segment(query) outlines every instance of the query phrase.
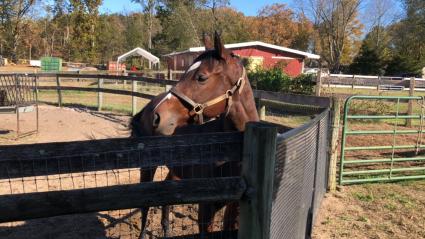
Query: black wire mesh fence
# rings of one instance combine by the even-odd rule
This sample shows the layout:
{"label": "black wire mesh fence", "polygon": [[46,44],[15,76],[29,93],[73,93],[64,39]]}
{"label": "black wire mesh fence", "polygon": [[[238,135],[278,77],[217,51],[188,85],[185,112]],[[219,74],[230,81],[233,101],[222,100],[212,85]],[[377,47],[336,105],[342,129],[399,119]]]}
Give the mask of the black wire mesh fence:
{"label": "black wire mesh fence", "polygon": [[327,151],[328,145],[327,135],[328,135],[329,110],[325,110],[313,120],[303,126],[278,136],[277,143],[277,149],[274,194],[273,199],[271,233],[271,238],[309,238],[317,211],[319,207],[327,186],[328,164],[328,155]]}
{"label": "black wire mesh fence", "polygon": [[[1,221],[16,221],[12,223],[0,224],[0,238],[74,238],[78,237],[89,238],[138,238],[142,232],[142,210],[132,207],[148,205],[153,205],[161,207],[151,207],[148,213],[147,222],[144,238],[154,238],[163,237],[166,230],[169,237],[197,234],[200,226],[209,226],[215,231],[222,232],[225,212],[224,203],[208,204],[209,201],[220,201],[220,193],[231,194],[236,191],[234,187],[239,185],[234,176],[239,174],[238,165],[241,161],[242,133],[222,133],[197,136],[155,137],[138,140],[134,139],[118,139],[97,141],[11,146],[2,146],[0,152],[0,201]],[[217,214],[210,220],[198,220],[199,206],[195,204],[198,197],[205,201],[208,205],[216,207]],[[170,206],[168,214],[161,205],[177,203],[182,205]],[[155,182],[143,182],[144,175],[151,174],[147,177]],[[226,184],[218,193],[215,185]],[[144,199],[142,192],[156,196]],[[171,180],[178,178],[184,184],[176,184]],[[138,189],[142,194],[134,194]],[[19,221],[24,218],[34,220]],[[182,194],[173,194],[177,190]],[[224,235],[219,233],[217,239]],[[223,196],[223,200],[230,198]]]}

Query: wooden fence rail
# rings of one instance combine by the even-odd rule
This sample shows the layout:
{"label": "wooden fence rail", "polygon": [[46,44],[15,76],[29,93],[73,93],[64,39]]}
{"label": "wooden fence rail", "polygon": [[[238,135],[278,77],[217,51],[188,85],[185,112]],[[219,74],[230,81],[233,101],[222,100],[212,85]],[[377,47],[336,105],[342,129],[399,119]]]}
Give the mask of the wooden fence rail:
{"label": "wooden fence rail", "polygon": [[[136,139],[130,138],[97,140],[93,141],[86,141],[8,146],[0,146],[0,179],[8,179],[47,175],[89,172],[117,169],[136,168],[150,168],[163,165],[173,165],[184,166],[210,164],[220,162],[241,161],[242,133],[222,133],[191,135],[182,135],[170,137],[165,136],[159,137],[144,137]],[[203,154],[202,150],[208,150],[208,154]]]}
{"label": "wooden fence rail", "polygon": [[220,201],[239,200],[242,196],[245,190],[246,186],[241,177],[230,177],[228,178],[188,179],[187,180],[155,182],[84,189],[58,191],[42,192],[0,196],[0,222],[6,222],[58,216],[62,215],[103,211],[145,207],[146,206],[153,206],[209,202]]}
{"label": "wooden fence rail", "polygon": [[[137,110],[137,98],[142,98],[151,100],[156,96],[139,92],[137,82],[142,82],[152,84],[159,84],[164,85],[164,92],[170,90],[178,81],[160,79],[156,79],[145,77],[119,76],[103,75],[63,74],[36,74],[37,78],[42,75],[45,77],[57,77],[56,86],[39,86],[38,89],[43,90],[58,90],[58,103],[60,106],[63,101],[61,91],[74,91],[97,92],[98,94],[97,100],[98,110],[100,111],[103,106],[103,93],[117,94],[132,97],[132,114],[134,115]],[[276,108],[277,104],[283,105],[286,104],[283,108],[287,109],[288,112],[303,113],[309,112],[313,114],[329,106],[329,100],[325,97],[319,97],[275,92],[271,92],[259,90],[254,90],[254,97],[261,100],[261,102],[257,100],[257,103],[261,106],[259,110],[265,115],[265,107]],[[85,87],[63,86],[61,84],[61,79],[76,79],[74,78],[85,79],[98,79],[97,87]],[[108,79],[110,80],[131,81],[132,91],[127,90],[104,88],[104,80]],[[297,107],[288,107],[287,103],[295,106]]]}

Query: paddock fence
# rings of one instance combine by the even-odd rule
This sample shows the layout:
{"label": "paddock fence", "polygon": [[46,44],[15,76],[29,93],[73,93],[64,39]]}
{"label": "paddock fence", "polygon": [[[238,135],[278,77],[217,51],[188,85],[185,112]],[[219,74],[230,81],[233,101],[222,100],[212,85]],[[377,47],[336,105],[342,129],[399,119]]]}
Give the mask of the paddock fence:
{"label": "paddock fence", "polygon": [[425,91],[425,79],[417,78],[394,77],[378,76],[347,75],[339,74],[331,74],[329,75],[322,75],[316,79],[316,83],[322,87],[320,88],[339,88],[364,89],[382,91],[407,91],[413,87],[417,91]]}
{"label": "paddock fence", "polygon": [[[265,116],[284,114],[281,106],[289,106],[293,112],[309,112],[310,116],[298,128],[282,127],[278,131],[276,124],[258,123],[249,124],[245,132],[215,133],[161,137],[145,137],[134,139],[112,139],[76,142],[7,146],[0,146],[0,222],[15,222],[11,224],[0,224],[0,236],[6,235],[17,238],[22,237],[22,230],[36,238],[57,237],[69,238],[83,234],[87,238],[139,238],[141,234],[141,208],[150,207],[145,238],[309,238],[328,182],[330,127],[331,118],[330,99],[323,97],[301,96],[260,91],[255,91],[259,112]],[[198,219],[199,208],[197,204],[211,203],[223,206],[223,202],[240,204],[238,231],[226,231],[226,220],[232,220],[223,208],[213,219],[213,233],[200,235],[198,223],[202,226],[208,222]],[[67,90],[106,92],[148,98],[153,97],[139,92],[94,87],[61,86],[62,79],[73,77],[56,75],[56,86],[37,86],[41,89],[58,91],[60,103],[60,92]],[[162,85],[164,91],[175,82],[129,77],[118,77],[120,81],[145,82]],[[185,175],[182,180],[174,181],[167,178],[170,169]],[[161,217],[165,205],[171,205],[171,212],[166,216],[168,223],[164,228]],[[154,173],[152,182],[141,182],[142,173]],[[102,79],[113,81],[118,79],[112,77]],[[42,233],[38,228],[46,228]],[[167,227],[170,232],[166,235]]]}

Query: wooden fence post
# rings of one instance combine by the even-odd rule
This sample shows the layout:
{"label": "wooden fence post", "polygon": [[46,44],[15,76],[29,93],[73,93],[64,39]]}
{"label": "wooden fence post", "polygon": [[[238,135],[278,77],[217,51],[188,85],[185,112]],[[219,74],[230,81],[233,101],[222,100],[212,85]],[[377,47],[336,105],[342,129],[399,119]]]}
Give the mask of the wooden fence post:
{"label": "wooden fence post", "polygon": [[264,120],[262,121],[266,120],[266,107],[265,105],[261,105],[259,109],[259,114],[260,120]]}
{"label": "wooden fence post", "polygon": [[103,85],[103,78],[98,78],[98,103],[97,101],[98,105],[98,111],[102,111],[103,101],[103,92],[99,91],[102,89]]}
{"label": "wooden fence post", "polygon": [[317,74],[316,85],[315,92],[316,96],[320,96],[321,94],[322,83],[322,79],[321,75],[322,75],[321,69],[320,69]]}
{"label": "wooden fence post", "polygon": [[255,98],[255,101],[257,110],[260,120],[264,121],[266,116],[266,110],[265,105],[262,105],[261,103],[261,99],[259,98]]}
{"label": "wooden fence post", "polygon": [[137,92],[137,81],[133,80],[132,81],[132,93],[133,91],[132,98],[132,115],[134,116],[137,112],[137,97],[134,96],[134,92]]}
{"label": "wooden fence post", "polygon": [[61,107],[62,107],[62,96],[61,89],[60,78],[57,74],[56,76],[57,89],[58,99],[58,106]]}
{"label": "wooden fence post", "polygon": [[332,100],[332,116],[331,127],[330,136],[331,134],[330,143],[329,156],[330,160],[329,171],[328,185],[328,189],[332,192],[336,191],[337,182],[336,178],[338,155],[338,143],[339,135],[341,102],[336,96]]}
{"label": "wooden fence post", "polygon": [[377,90],[379,93],[380,89],[381,76],[378,76]]}
{"label": "wooden fence post", "polygon": [[240,203],[240,227],[238,235],[238,239],[268,239],[270,236],[271,212],[275,163],[277,128],[266,123],[256,123],[247,123],[244,135],[244,146],[242,168],[242,176],[246,182],[248,188],[247,193]]}
{"label": "wooden fence post", "polygon": [[[414,96],[415,83],[415,79],[413,76],[410,80],[409,91],[409,96]],[[414,114],[413,113],[413,106],[414,100],[409,100],[408,103],[408,110],[407,114],[410,115]],[[406,122],[406,127],[412,127],[412,119],[407,119]]]}

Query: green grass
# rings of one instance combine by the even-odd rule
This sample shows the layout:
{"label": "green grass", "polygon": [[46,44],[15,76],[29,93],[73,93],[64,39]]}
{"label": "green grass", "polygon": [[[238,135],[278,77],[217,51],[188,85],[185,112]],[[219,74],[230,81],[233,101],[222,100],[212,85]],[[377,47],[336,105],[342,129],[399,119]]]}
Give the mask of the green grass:
{"label": "green grass", "polygon": [[358,200],[364,202],[373,202],[374,200],[373,194],[369,193],[367,194],[360,192],[356,192],[352,194],[354,195],[353,196]]}
{"label": "green grass", "polygon": [[[85,107],[90,108],[97,109],[97,93],[92,92],[76,91],[63,91],[62,94],[63,99],[62,106],[72,106]],[[131,98],[132,97],[124,96],[116,101],[107,99],[107,97],[104,98],[104,102],[101,110],[115,112],[129,115],[132,111]],[[43,91],[45,90],[39,92],[39,98],[40,102],[44,103],[57,105],[58,101],[57,92],[55,91]],[[138,111],[144,106],[147,101],[145,100],[138,100]]]}

